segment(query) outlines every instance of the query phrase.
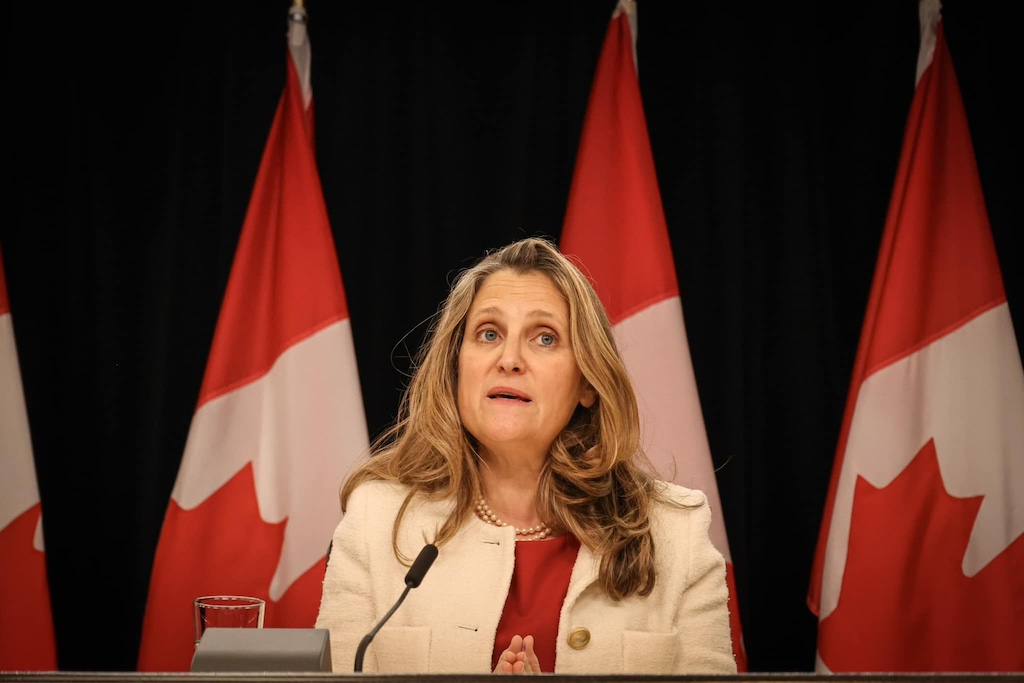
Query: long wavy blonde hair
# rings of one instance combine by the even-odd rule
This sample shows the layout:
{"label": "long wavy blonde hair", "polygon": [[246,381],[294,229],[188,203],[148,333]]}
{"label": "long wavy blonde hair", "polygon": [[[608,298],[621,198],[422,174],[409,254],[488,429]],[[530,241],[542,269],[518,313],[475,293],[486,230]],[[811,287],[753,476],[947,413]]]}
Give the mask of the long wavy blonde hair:
{"label": "long wavy blonde hair", "polygon": [[371,456],[349,476],[341,491],[343,512],[351,492],[361,483],[371,480],[396,481],[410,488],[395,521],[392,540],[397,558],[408,563],[397,546],[398,531],[413,496],[452,501],[452,510],[432,541],[439,546],[449,540],[472,513],[481,490],[480,463],[474,438],[463,427],[457,408],[458,363],[468,310],[486,277],[503,270],[518,274],[541,273],[548,276],[568,303],[573,353],[583,378],[598,396],[592,408],[577,407],[567,426],[555,440],[539,477],[537,497],[538,513],[552,528],[571,533],[601,559],[599,575],[602,588],[614,599],[651,593],[655,582],[654,546],[650,529],[651,504],[660,498],[651,466],[641,450],[638,406],[632,385],[616,346],[607,313],[586,276],[548,240],[531,236],[490,253],[457,277],[417,356],[411,381],[404,393],[396,422],[373,443]]}

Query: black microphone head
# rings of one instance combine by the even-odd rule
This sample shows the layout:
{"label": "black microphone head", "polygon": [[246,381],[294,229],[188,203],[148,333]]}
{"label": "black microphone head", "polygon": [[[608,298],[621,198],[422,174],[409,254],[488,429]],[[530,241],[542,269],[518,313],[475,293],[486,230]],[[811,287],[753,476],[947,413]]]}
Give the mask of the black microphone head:
{"label": "black microphone head", "polygon": [[410,568],[405,578],[405,582],[408,587],[413,588],[418,587],[430,567],[438,554],[438,550],[436,546],[432,544],[427,544],[420,552],[416,559]]}

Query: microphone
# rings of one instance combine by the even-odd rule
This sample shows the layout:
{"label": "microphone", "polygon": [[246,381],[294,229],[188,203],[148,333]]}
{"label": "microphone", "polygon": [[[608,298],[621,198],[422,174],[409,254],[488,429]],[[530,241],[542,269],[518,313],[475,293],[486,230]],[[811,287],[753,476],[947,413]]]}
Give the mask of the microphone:
{"label": "microphone", "polygon": [[359,644],[355,655],[354,672],[361,672],[366,649],[376,634],[402,603],[411,589],[418,587],[438,554],[438,548],[433,544],[427,544],[421,551],[407,573],[405,579],[406,587],[396,602],[386,614],[362,640]]}

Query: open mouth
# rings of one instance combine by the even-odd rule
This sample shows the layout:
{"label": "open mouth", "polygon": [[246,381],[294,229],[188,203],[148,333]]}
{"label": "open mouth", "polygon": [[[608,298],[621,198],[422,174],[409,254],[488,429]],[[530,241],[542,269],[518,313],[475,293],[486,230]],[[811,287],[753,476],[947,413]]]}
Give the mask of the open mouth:
{"label": "open mouth", "polygon": [[488,394],[488,398],[495,399],[513,400],[526,403],[530,403],[532,400],[520,394],[509,392],[500,391]]}

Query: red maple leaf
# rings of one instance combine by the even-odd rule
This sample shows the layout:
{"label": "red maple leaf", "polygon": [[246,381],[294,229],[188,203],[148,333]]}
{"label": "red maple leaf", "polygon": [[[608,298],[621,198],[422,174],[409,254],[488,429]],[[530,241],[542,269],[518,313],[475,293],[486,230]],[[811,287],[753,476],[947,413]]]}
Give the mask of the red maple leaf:
{"label": "red maple leaf", "polygon": [[838,607],[820,623],[818,647],[821,658],[832,672],[899,671],[1024,671],[1024,535],[1020,536],[972,578],[965,575],[960,564],[983,497],[956,498],[947,494],[941,479],[934,442],[930,440],[904,470],[886,487],[876,488],[859,476],[856,484],[847,560]]}
{"label": "red maple leaf", "polygon": [[259,515],[251,462],[199,506],[187,512],[171,500],[154,563],[154,571],[146,613],[143,639],[139,660],[139,671],[189,671],[194,651],[193,599],[200,596],[226,594],[260,597],[267,600],[264,627],[285,628],[310,628],[315,623],[326,565],[326,556],[294,582],[278,602],[269,599],[270,584],[279,560],[287,520],[273,524],[264,522]]}

